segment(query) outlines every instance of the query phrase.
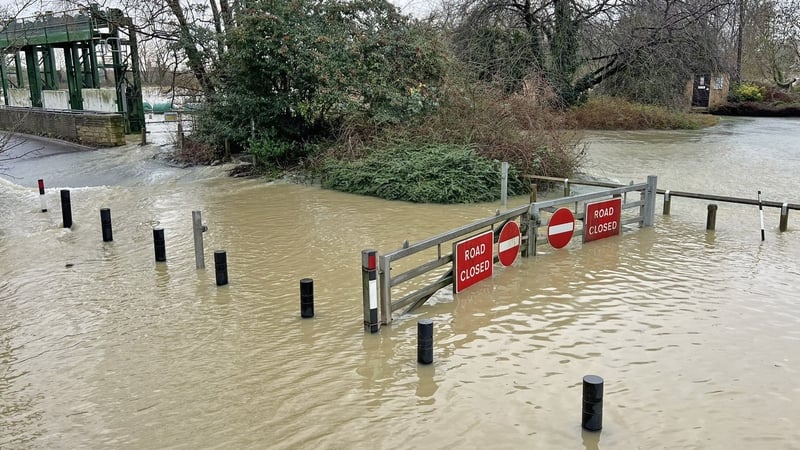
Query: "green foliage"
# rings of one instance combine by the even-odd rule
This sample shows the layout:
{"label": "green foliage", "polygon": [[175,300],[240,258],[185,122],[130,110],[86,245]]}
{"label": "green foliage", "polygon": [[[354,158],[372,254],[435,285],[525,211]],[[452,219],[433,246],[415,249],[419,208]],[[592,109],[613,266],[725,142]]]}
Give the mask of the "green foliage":
{"label": "green foliage", "polygon": [[257,163],[263,166],[279,166],[288,161],[294,159],[295,149],[296,145],[290,142],[272,138],[265,135],[257,139],[251,139],[248,144],[248,149],[250,153],[254,155]]}
{"label": "green foliage", "polygon": [[375,124],[398,123],[436,108],[445,60],[443,51],[432,29],[401,14],[386,0],[353,0],[345,2],[330,0],[253,0],[238,17],[238,26],[226,34],[228,48],[216,75],[221,82],[217,95],[210,99],[199,120],[196,132],[217,143],[227,139],[242,146],[263,141],[267,135],[269,140],[309,142],[330,135],[343,120],[358,117]]}
{"label": "green foliage", "polygon": [[[342,191],[394,200],[431,203],[463,203],[493,201],[499,198],[501,179],[499,162],[480,157],[476,153],[474,147],[467,145],[431,145],[420,147],[400,145],[374,151],[362,159],[351,161],[329,159],[324,163],[322,183],[323,187]],[[522,194],[523,186],[512,166],[509,175],[509,195]]]}
{"label": "green foliage", "polygon": [[765,97],[765,91],[764,87],[752,83],[744,82],[730,90],[728,98],[728,101],[733,102],[759,101],[763,101]]}
{"label": "green foliage", "polygon": [[529,81],[526,94],[505,94],[501,87],[491,84],[475,82],[463,75],[467,72],[456,68],[443,86],[440,108],[420,120],[378,129],[362,122],[348,122],[337,142],[327,153],[341,159],[358,158],[374,148],[392,147],[399,142],[412,146],[440,145],[457,147],[467,145],[472,147],[479,156],[488,159],[508,162],[524,175],[569,176],[580,163],[582,155],[577,148],[578,138],[577,133],[570,131],[562,115],[555,113],[549,105],[556,95],[546,82]]}

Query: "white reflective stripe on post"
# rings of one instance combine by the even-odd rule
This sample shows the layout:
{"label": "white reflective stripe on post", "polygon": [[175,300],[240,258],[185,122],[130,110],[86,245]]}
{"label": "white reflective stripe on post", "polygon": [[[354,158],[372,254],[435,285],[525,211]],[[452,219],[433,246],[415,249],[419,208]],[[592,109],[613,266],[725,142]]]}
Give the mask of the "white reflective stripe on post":
{"label": "white reflective stripe on post", "polygon": [[369,303],[370,309],[376,309],[378,306],[378,298],[377,283],[377,279],[369,280]]}

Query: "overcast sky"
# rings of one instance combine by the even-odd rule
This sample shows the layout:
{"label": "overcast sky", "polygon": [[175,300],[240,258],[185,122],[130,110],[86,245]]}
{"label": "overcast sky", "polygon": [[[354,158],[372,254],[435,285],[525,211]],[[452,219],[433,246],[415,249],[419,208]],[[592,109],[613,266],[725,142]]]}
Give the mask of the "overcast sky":
{"label": "overcast sky", "polygon": [[401,10],[407,14],[412,14],[419,17],[423,17],[435,7],[438,3],[434,0],[388,0],[402,9]]}

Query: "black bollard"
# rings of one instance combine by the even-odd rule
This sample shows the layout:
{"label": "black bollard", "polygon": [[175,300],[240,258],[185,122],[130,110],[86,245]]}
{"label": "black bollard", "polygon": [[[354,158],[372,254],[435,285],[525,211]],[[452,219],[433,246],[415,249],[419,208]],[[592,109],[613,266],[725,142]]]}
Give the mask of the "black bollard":
{"label": "black bollard", "polygon": [[433,361],[433,321],[430,319],[423,319],[418,321],[418,362],[424,364],[431,364]]}
{"label": "black bollard", "polygon": [[216,250],[214,253],[215,270],[216,278],[216,286],[228,285],[227,261],[226,252],[223,250]]}
{"label": "black bollard", "polygon": [[72,224],[73,224],[71,207],[70,192],[69,190],[61,190],[60,193],[62,213],[63,223],[63,228],[71,228]]}
{"label": "black bollard", "polygon": [[112,225],[111,218],[111,213],[109,208],[102,208],[100,211],[102,235],[103,242],[109,242],[113,241]]}
{"label": "black bollard", "polygon": [[582,427],[587,430],[592,431],[600,431],[602,427],[603,393],[603,386],[604,382],[601,377],[594,375],[586,375],[583,379],[583,396],[582,419]]}
{"label": "black bollard", "polygon": [[309,278],[300,279],[300,300],[301,318],[310,318],[314,317],[314,302],[313,283],[313,279]]}
{"label": "black bollard", "polygon": [[153,229],[154,246],[155,256],[155,262],[162,262],[166,261],[166,255],[165,242],[164,229],[159,227]]}

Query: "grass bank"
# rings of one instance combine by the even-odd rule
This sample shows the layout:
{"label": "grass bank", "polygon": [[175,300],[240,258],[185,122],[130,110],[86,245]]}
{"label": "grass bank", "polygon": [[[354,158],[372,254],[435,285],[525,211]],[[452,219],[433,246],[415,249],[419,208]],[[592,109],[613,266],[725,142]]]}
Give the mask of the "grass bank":
{"label": "grass bank", "polygon": [[596,96],[591,98],[585,103],[566,112],[567,120],[577,129],[602,130],[676,129],[698,129],[718,124],[719,119],[713,115],[692,113],[674,110],[659,106],[633,103],[620,98],[604,96]]}

